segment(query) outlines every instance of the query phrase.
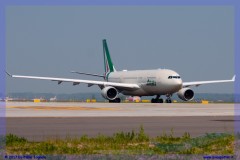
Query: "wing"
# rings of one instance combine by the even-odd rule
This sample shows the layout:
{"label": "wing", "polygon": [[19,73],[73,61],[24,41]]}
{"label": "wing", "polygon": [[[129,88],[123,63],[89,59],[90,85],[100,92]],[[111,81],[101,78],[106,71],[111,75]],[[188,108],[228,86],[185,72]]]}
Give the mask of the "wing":
{"label": "wing", "polygon": [[100,77],[104,78],[106,76],[102,75],[96,74],[81,72],[75,71],[71,71],[71,73],[75,73],[80,74],[93,76]]}
{"label": "wing", "polygon": [[198,86],[204,84],[220,83],[230,82],[234,82],[235,80],[235,74],[231,80],[221,80],[207,81],[202,81],[188,82],[183,82],[183,88],[193,86]]}
{"label": "wing", "polygon": [[116,89],[132,90],[140,88],[137,84],[123,83],[108,82],[104,81],[96,81],[90,80],[74,79],[60,78],[50,77],[46,77],[30,76],[16,75],[12,75],[7,72],[6,72],[10,77],[17,78],[34,79],[43,80],[47,80],[59,82],[57,83],[60,84],[63,82],[72,82],[74,86],[75,85],[80,85],[78,84],[83,83],[88,84],[89,87],[93,85],[97,85],[101,88],[105,87],[106,86],[112,86],[118,88]]}

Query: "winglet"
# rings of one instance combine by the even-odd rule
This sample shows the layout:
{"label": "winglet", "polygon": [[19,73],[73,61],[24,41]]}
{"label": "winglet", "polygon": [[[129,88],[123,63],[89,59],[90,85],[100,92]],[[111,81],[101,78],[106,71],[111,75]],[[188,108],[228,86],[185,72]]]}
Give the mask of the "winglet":
{"label": "winglet", "polygon": [[5,71],[8,76],[12,77],[12,75],[6,71]]}
{"label": "winglet", "polygon": [[232,79],[232,81],[236,81],[235,80],[236,75],[234,75]]}

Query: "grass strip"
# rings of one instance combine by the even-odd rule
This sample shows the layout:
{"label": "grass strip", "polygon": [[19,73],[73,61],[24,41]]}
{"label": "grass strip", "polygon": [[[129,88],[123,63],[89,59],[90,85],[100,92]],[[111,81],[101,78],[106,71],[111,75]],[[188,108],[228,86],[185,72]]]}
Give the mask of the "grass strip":
{"label": "grass strip", "polygon": [[163,134],[154,138],[150,138],[145,132],[143,127],[141,126],[138,132],[133,131],[129,132],[120,132],[116,133],[111,136],[107,136],[100,134],[95,137],[89,137],[86,135],[79,137],[73,137],[75,138],[67,137],[64,139],[51,139],[41,142],[32,142],[22,137],[17,136],[12,134],[8,134],[3,141],[7,142],[6,143],[6,154],[16,154],[20,155],[27,154],[43,155],[64,154],[81,154],[85,155],[100,154],[107,154],[122,155],[120,154],[137,155],[141,154],[148,155],[154,155],[158,154],[162,155],[167,154],[194,154],[217,155],[234,155],[234,143],[235,138],[240,139],[240,133],[236,136],[231,134],[221,133],[211,133],[195,138],[191,138],[190,134],[188,133],[183,134],[180,138],[173,135],[173,131],[169,134]]}

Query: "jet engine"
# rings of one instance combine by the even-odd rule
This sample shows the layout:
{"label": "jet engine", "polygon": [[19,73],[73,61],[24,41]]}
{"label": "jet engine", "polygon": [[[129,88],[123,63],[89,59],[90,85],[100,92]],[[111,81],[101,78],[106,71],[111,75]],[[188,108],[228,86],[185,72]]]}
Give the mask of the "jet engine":
{"label": "jet engine", "polygon": [[193,99],[194,98],[194,94],[193,90],[192,90],[189,88],[181,88],[183,89],[179,90],[177,94],[179,98],[185,101],[189,101]]}
{"label": "jet engine", "polygon": [[113,100],[117,98],[118,92],[116,88],[109,86],[104,88],[103,88],[101,92],[101,94],[104,98],[109,100]]}

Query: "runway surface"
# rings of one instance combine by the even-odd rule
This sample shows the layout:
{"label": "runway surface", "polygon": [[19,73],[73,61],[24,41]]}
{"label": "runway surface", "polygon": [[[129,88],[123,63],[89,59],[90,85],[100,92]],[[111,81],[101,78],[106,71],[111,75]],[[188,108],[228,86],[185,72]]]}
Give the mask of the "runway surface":
{"label": "runway surface", "polygon": [[218,133],[222,132],[233,133],[236,123],[240,124],[240,119],[233,118],[236,113],[236,107],[234,110],[234,104],[210,104],[206,105],[198,104],[167,104],[123,103],[119,104],[99,103],[25,103],[15,102],[13,103],[7,103],[6,112],[6,127],[7,133],[10,133],[25,137],[31,140],[39,141],[53,137],[64,138],[69,137],[80,136],[86,134],[90,136],[95,136],[99,134],[110,135],[119,131],[124,131],[128,132],[133,130],[138,131],[142,124],[146,132],[146,133],[153,137],[173,131],[174,135],[179,136],[183,135],[185,132],[189,132],[191,136],[196,137],[208,133],[216,132]]}
{"label": "runway surface", "polygon": [[47,102],[43,103],[23,102],[7,102],[6,115],[8,117],[118,117],[127,116],[132,117],[159,116],[213,116],[234,116],[235,112],[234,108],[234,104],[210,104],[206,105],[200,104],[175,103],[169,104],[164,103],[162,104],[140,103],[78,103],[51,103]]}

